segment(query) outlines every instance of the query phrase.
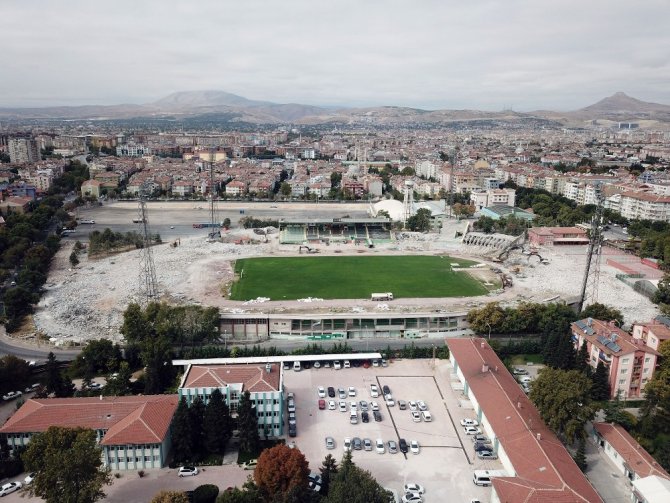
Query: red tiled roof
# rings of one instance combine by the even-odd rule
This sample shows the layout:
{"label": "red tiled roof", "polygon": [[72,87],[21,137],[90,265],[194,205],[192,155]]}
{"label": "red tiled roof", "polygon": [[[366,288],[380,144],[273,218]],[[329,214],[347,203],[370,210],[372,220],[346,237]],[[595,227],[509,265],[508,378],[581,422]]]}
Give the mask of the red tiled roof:
{"label": "red tiled roof", "polygon": [[[659,355],[657,351],[650,347],[645,345],[641,339],[636,339],[631,335],[614,324],[603,320],[591,319],[589,324],[589,319],[584,319],[571,323],[571,328],[573,332],[580,335],[604,353],[608,355],[615,355],[619,356],[637,351]],[[599,336],[610,338],[613,333],[617,336],[615,342],[619,347],[620,351],[614,351],[599,340]],[[591,334],[579,327],[578,322],[590,329]]]}
{"label": "red tiled roof", "polygon": [[516,381],[484,339],[447,339],[447,344],[467,382],[515,470],[515,477],[503,478],[494,478],[493,483],[501,502],[516,503],[520,502],[537,503],[548,501],[556,502],[603,502],[556,436],[543,422],[538,411],[523,392]]}
{"label": "red tiled roof", "polygon": [[179,400],[177,395],[150,395],[146,396],[36,399],[29,399],[0,429],[0,433],[34,433],[46,431],[50,426],[81,427],[107,431],[101,444],[106,445],[160,443],[165,438]]}
{"label": "red tiled roof", "polygon": [[188,370],[183,382],[182,388],[224,387],[230,384],[242,384],[242,391],[259,392],[265,392],[278,391],[280,383],[280,370],[278,364],[271,364],[271,372],[267,372],[264,365],[192,365]]}
{"label": "red tiled roof", "polygon": [[670,479],[670,476],[646,450],[620,425],[607,423],[594,423],[594,427],[601,437],[609,443],[623,459],[626,464],[641,478],[654,475],[668,479]]}

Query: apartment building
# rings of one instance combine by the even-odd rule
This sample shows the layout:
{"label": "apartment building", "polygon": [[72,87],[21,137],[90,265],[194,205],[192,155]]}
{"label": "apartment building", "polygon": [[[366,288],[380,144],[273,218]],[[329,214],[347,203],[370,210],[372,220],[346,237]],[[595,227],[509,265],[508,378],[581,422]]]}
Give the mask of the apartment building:
{"label": "apartment building", "polygon": [[148,155],[151,155],[151,148],[141,144],[129,143],[124,144],[116,146],[116,155],[120,157],[140,157]]}
{"label": "apartment building", "polygon": [[35,163],[41,160],[41,155],[39,147],[37,143],[34,139],[24,138],[10,138],[8,141],[8,151],[11,163]]}
{"label": "apartment building", "polygon": [[236,416],[240,400],[245,391],[249,391],[251,400],[255,408],[258,419],[259,435],[267,437],[277,437],[283,434],[283,382],[281,365],[277,363],[257,364],[227,364],[228,359],[213,359],[200,362],[197,360],[189,361],[178,389],[179,398],[185,397],[189,406],[196,397],[200,397],[206,405],[212,392],[216,389],[220,390],[230,409],[231,415]]}
{"label": "apartment building", "polygon": [[586,342],[590,366],[595,369],[600,361],[608,368],[611,396],[615,397],[619,392],[622,399],[643,397],[644,386],[652,378],[659,353],[654,348],[647,346],[641,338],[635,338],[611,322],[588,318],[571,323],[572,340],[577,350]]}
{"label": "apartment building", "polygon": [[658,351],[661,343],[670,339],[670,318],[660,315],[649,322],[645,323],[633,323],[632,334],[634,338],[642,340],[644,344]]}
{"label": "apartment building", "polygon": [[619,195],[619,212],[625,217],[629,219],[643,219],[666,222],[670,221],[670,196],[660,195],[647,192],[633,192],[629,191]]}
{"label": "apartment building", "polygon": [[496,205],[500,205],[514,207],[515,203],[515,189],[494,189],[480,192],[472,192],[470,195],[470,200],[477,210],[481,210],[482,208]]}

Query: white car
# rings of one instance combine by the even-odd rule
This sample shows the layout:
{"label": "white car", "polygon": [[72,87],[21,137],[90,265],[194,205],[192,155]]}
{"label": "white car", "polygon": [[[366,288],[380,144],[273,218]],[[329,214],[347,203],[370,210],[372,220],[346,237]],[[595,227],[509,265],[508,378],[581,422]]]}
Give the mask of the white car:
{"label": "white car", "polygon": [[420,450],[420,447],[418,441],[414,440],[410,440],[410,451],[414,454],[419,454]]}
{"label": "white car", "polygon": [[7,401],[20,397],[23,393],[20,391],[11,391],[4,395],[2,396],[3,400]]}
{"label": "white car", "polygon": [[199,472],[198,468],[197,467],[189,466],[183,466],[179,468],[178,475],[180,477],[192,476],[196,476]]}
{"label": "white car", "polygon": [[375,384],[371,384],[370,387],[370,393],[372,398],[377,398],[379,395],[379,390],[377,385]]}
{"label": "white car", "polygon": [[421,414],[417,411],[412,411],[411,414],[413,421],[419,423],[417,422],[421,422]]}
{"label": "white car", "polygon": [[347,437],[344,440],[344,442],[343,447],[344,451],[351,451],[352,449],[352,442],[351,438]]}
{"label": "white car", "polygon": [[525,375],[519,378],[519,382],[524,383],[522,384],[527,384],[531,382],[532,382],[532,378],[529,376]]}
{"label": "white car", "polygon": [[347,393],[344,388],[338,388],[338,395],[340,399],[344,399],[347,398]]}
{"label": "white car", "polygon": [[427,411],[428,409],[428,408],[424,401],[419,400],[417,403],[418,409],[421,411]]}
{"label": "white car", "polygon": [[387,395],[386,401],[386,405],[389,407],[391,407],[395,405],[395,402],[392,396],[391,395]]}
{"label": "white car", "polygon": [[318,389],[318,394],[319,398],[325,398],[326,395],[326,391],[324,387],[323,386],[319,386]]}
{"label": "white car", "polygon": [[409,401],[408,404],[408,408],[409,406],[410,411],[417,411],[418,409],[417,403],[414,401]]}
{"label": "white car", "polygon": [[32,483],[36,475],[36,473],[35,472],[31,472],[25,477],[23,483],[24,485],[28,485]]}
{"label": "white car", "polygon": [[347,408],[346,403],[347,402],[341,401],[339,403],[339,411],[342,412],[347,412]]}
{"label": "white car", "polygon": [[351,366],[350,361],[348,360],[344,360],[344,368],[350,368]]}
{"label": "white car", "polygon": [[351,401],[350,404],[350,410],[353,411],[357,411],[358,409],[358,403],[355,401]]}
{"label": "white car", "polygon": [[331,410],[336,410],[336,404],[334,400],[329,400],[328,405],[328,409]]}
{"label": "white car", "polygon": [[478,421],[471,419],[462,419],[459,423],[463,426],[478,426]]}
{"label": "white car", "polygon": [[340,361],[337,360],[333,362],[333,368],[336,370],[340,370],[342,368],[341,365]]}
{"label": "white car", "polygon": [[474,435],[482,433],[482,432],[478,427],[472,426],[465,426],[464,429],[464,433],[467,435]]}
{"label": "white car", "polygon": [[13,482],[7,483],[1,486],[0,489],[0,497],[3,497],[12,493],[20,489],[22,486],[21,482],[15,481],[17,482]]}
{"label": "white car", "polygon": [[377,402],[376,401],[372,401],[371,403],[370,401],[370,407],[372,411],[379,411],[379,406]]}
{"label": "white car", "polygon": [[372,366],[375,367],[379,367],[380,365],[379,361],[377,359],[373,359],[372,362]]}
{"label": "white car", "polygon": [[379,454],[384,454],[385,452],[385,447],[384,443],[382,439],[377,439],[376,442],[376,452]]}
{"label": "white car", "polygon": [[409,492],[411,493],[406,493],[402,498],[402,503],[423,503],[423,501],[421,495],[417,493],[415,493]]}
{"label": "white car", "polygon": [[319,361],[315,361],[313,365],[313,368],[318,369],[321,367],[321,363]]}
{"label": "white car", "polygon": [[356,388],[352,386],[351,385],[348,389],[348,393],[349,397],[355,397],[356,395]]}
{"label": "white car", "polygon": [[415,483],[408,483],[404,485],[404,489],[405,493],[411,492],[418,493],[421,495],[425,493],[425,488],[419,484]]}

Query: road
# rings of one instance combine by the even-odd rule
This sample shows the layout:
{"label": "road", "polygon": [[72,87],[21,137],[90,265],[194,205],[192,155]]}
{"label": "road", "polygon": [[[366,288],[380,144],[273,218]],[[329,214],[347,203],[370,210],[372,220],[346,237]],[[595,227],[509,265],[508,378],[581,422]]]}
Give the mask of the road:
{"label": "road", "polygon": [[29,346],[25,343],[21,344],[16,343],[5,337],[0,337],[0,356],[13,355],[28,361],[33,361],[40,362],[45,361],[50,351],[55,353],[57,360],[72,360],[79,354],[80,350],[64,350],[56,349],[52,347],[44,345],[40,347],[36,346]]}

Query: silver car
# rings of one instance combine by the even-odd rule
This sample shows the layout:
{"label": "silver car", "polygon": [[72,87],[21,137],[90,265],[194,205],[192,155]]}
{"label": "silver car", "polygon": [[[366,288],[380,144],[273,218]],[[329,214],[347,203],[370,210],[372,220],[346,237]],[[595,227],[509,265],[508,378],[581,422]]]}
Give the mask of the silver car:
{"label": "silver car", "polygon": [[331,437],[326,437],[325,441],[326,447],[326,448],[330,450],[335,448],[335,442],[333,438]]}

